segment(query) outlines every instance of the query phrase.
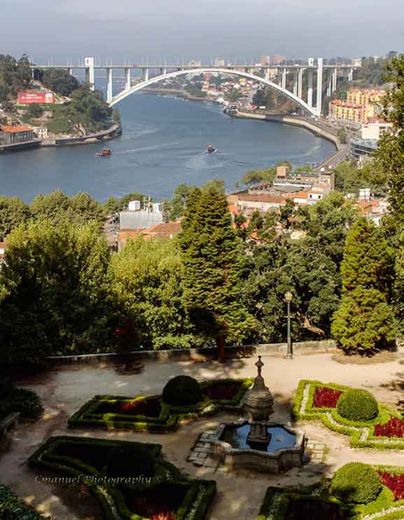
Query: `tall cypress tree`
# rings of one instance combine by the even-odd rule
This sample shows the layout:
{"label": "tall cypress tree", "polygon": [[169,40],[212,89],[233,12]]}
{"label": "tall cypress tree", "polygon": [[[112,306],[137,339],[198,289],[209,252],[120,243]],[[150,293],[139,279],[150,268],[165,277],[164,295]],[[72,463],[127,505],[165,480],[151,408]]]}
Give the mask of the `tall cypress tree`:
{"label": "tall cypress tree", "polygon": [[389,304],[392,282],[393,260],[392,251],[378,228],[368,220],[361,218],[356,222],[347,235],[341,267],[342,281],[342,297],[340,305],[333,317],[332,333],[338,344],[347,354],[360,354],[371,355],[382,348],[393,348],[395,341],[395,325],[393,311]]}
{"label": "tall cypress tree", "polygon": [[247,337],[254,327],[255,321],[245,308],[241,300],[243,278],[245,270],[245,258],[240,239],[236,236],[228,210],[226,196],[217,184],[211,183],[201,189],[195,189],[188,201],[182,232],[179,238],[185,269],[184,283],[185,287],[184,294],[185,305],[195,326],[199,331],[216,340],[219,361],[224,361],[224,347],[226,341],[239,341]]}

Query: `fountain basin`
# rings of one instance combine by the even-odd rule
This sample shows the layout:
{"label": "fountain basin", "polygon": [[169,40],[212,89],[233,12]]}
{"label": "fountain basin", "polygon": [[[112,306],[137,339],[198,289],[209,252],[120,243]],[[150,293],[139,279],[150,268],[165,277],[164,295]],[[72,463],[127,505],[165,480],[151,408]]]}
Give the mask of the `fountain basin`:
{"label": "fountain basin", "polygon": [[306,442],[305,434],[298,430],[293,430],[288,426],[275,422],[259,422],[261,426],[266,428],[269,438],[268,444],[256,444],[247,442],[252,422],[243,419],[237,422],[222,424],[218,427],[211,445],[212,454],[220,459],[223,464],[230,469],[250,469],[262,472],[275,473],[280,473],[294,467],[300,467],[303,463],[303,459]]}

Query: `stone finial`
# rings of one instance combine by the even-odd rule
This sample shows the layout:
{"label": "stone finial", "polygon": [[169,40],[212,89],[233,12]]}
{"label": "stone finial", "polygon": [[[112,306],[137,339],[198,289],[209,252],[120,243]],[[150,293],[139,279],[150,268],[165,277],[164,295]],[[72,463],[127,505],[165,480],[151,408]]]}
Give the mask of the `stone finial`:
{"label": "stone finial", "polygon": [[255,364],[256,368],[257,366],[258,375],[261,376],[262,368],[264,365],[264,364],[261,359],[262,356],[260,355],[258,356],[258,360]]}

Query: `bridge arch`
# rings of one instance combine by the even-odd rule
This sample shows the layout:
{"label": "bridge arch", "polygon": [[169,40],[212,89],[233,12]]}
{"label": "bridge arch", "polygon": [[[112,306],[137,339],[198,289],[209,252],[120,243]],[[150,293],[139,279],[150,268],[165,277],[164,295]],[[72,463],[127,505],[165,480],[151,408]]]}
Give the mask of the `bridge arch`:
{"label": "bridge arch", "polygon": [[144,81],[137,83],[130,88],[122,91],[113,97],[109,103],[111,107],[118,103],[132,94],[165,79],[174,78],[178,76],[190,74],[199,74],[207,72],[234,75],[253,80],[271,88],[284,95],[293,101],[313,115],[318,115],[316,107],[310,107],[308,104],[291,92],[285,89],[281,86],[265,78],[243,71],[231,69],[215,67],[199,67],[201,68],[184,69],[159,75]]}

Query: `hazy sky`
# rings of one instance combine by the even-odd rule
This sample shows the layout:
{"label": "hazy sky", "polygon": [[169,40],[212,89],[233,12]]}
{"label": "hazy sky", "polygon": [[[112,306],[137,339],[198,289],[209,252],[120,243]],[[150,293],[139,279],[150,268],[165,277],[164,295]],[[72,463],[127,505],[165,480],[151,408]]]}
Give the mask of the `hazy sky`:
{"label": "hazy sky", "polygon": [[185,59],[223,56],[240,61],[267,54],[282,54],[294,57],[383,55],[390,50],[404,51],[404,0],[132,0],[0,0],[0,53],[20,54],[26,51],[36,62],[45,61],[49,58],[64,62],[69,58],[76,59],[81,56],[96,56],[101,59],[129,59],[136,64],[147,56],[151,62],[160,57]]}

